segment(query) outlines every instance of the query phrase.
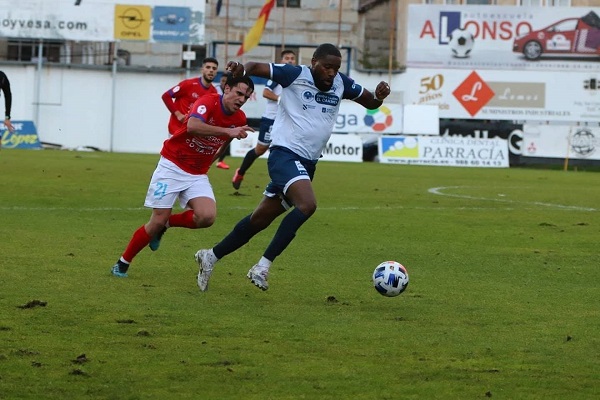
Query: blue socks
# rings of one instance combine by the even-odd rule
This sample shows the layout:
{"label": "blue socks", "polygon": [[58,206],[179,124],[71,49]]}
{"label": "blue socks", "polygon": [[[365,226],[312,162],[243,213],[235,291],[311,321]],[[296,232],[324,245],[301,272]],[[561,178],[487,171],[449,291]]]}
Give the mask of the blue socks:
{"label": "blue socks", "polygon": [[[298,229],[310,218],[303,213],[299,209],[295,208],[285,216],[271,242],[267,248],[263,256],[271,261],[281,254],[294,238]],[[213,247],[214,254],[219,259],[235,251],[247,243],[255,235],[260,231],[253,228],[250,223],[250,214],[238,222],[234,228],[223,240]]]}
{"label": "blue socks", "polygon": [[250,225],[250,214],[238,222],[234,228],[223,240],[213,247],[213,251],[216,257],[219,259],[233,252],[248,242],[258,231],[253,230]]}
{"label": "blue socks", "polygon": [[289,245],[296,235],[296,233],[303,223],[307,221],[309,217],[304,214],[298,209],[294,208],[289,214],[285,216],[271,242],[264,253],[264,257],[272,261],[283,252],[288,245]]}

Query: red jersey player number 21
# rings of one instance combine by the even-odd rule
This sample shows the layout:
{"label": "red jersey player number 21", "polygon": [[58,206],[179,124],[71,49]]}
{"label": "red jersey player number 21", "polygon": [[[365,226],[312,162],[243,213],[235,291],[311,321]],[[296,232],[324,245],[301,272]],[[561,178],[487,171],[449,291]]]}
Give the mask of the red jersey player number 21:
{"label": "red jersey player number 21", "polygon": [[[216,200],[206,172],[233,138],[241,139],[247,137],[247,131],[254,131],[247,124],[246,114],[240,109],[254,92],[254,85],[249,77],[229,77],[223,95],[215,94],[207,94],[197,99],[186,116],[182,127],[164,142],[160,159],[151,179],[143,206],[153,209],[150,220],[136,230],[121,256],[111,270],[112,275],[125,278],[133,258],[147,245],[154,251],[158,249],[161,239],[168,228],[177,227],[192,229],[211,227],[216,218]],[[176,199],[184,210],[177,214],[171,214]]]}

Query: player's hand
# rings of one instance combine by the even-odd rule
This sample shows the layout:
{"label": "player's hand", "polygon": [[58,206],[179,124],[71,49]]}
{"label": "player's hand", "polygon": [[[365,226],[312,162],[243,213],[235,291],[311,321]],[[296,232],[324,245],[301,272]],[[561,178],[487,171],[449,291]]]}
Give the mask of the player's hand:
{"label": "player's hand", "polygon": [[230,129],[230,135],[228,135],[232,138],[243,139],[247,137],[248,136],[248,132],[246,131],[254,132],[254,129],[246,125],[246,126],[239,127],[235,127]]}
{"label": "player's hand", "polygon": [[8,131],[12,133],[15,129],[10,120],[11,119],[5,119],[4,122],[4,124]]}
{"label": "player's hand", "polygon": [[179,111],[175,111],[174,116],[175,114],[175,116],[179,122],[183,123],[186,117],[187,116]]}
{"label": "player's hand", "polygon": [[240,77],[244,75],[244,65],[241,63],[234,61],[229,61],[227,64],[226,70],[231,72],[234,77]]}
{"label": "player's hand", "polygon": [[389,96],[389,95],[391,91],[389,84],[387,82],[381,81],[377,86],[374,94],[376,99],[381,100],[382,100]]}

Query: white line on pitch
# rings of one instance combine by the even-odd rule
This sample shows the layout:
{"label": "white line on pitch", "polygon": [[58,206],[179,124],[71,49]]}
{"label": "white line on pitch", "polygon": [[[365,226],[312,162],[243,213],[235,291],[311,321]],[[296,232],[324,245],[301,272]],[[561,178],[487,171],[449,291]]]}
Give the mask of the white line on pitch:
{"label": "white line on pitch", "polygon": [[467,186],[450,186],[446,187],[429,188],[427,192],[437,195],[467,199],[489,201],[506,203],[513,204],[523,204],[549,207],[567,210],[588,211],[598,211],[598,209],[589,207],[584,207],[564,205],[551,203],[518,201],[507,199],[501,199],[480,197],[458,194],[444,193],[443,191],[451,189],[461,189],[470,188]]}

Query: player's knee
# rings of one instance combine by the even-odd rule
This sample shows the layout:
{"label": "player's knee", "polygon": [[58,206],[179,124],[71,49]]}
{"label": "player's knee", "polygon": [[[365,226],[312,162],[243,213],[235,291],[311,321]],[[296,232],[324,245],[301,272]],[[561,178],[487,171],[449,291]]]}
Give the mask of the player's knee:
{"label": "player's knee", "polygon": [[205,228],[209,227],[213,225],[216,219],[216,215],[214,214],[199,214],[195,213],[194,216],[194,221],[196,225],[197,228]]}
{"label": "player's knee", "polygon": [[315,200],[310,202],[306,202],[299,204],[296,205],[296,208],[300,210],[306,217],[308,217],[312,216],[315,212],[317,208],[317,204]]}

